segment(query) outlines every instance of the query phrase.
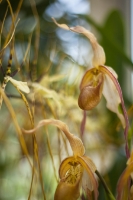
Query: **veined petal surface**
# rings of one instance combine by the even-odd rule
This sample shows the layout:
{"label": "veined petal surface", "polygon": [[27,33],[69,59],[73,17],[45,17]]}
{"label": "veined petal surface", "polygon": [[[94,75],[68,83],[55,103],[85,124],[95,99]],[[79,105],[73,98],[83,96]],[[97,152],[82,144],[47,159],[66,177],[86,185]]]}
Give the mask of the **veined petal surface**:
{"label": "veined petal surface", "polygon": [[79,107],[84,110],[90,110],[94,108],[100,102],[102,94],[103,87],[104,81],[104,75],[101,73],[96,73],[95,75],[95,69],[90,69],[92,70],[88,70],[84,76],[81,82],[80,89],[81,87],[81,91],[78,100]]}
{"label": "veined petal surface", "polygon": [[36,128],[29,130],[24,130],[25,133],[30,134],[37,130],[39,128],[43,126],[49,125],[49,124],[53,125],[57,127],[61,130],[63,131],[67,138],[73,151],[74,156],[79,156],[77,155],[81,156],[84,155],[85,151],[84,145],[83,144],[80,138],[79,138],[70,132],[68,126],[63,122],[59,120],[51,119],[47,119],[45,120],[41,120],[38,124]]}
{"label": "veined petal surface", "polygon": [[81,164],[86,171],[87,171],[88,175],[86,178],[90,177],[88,178],[90,178],[91,187],[89,186],[91,188],[87,188],[92,191],[93,189],[94,193],[94,199],[97,200],[98,198],[98,184],[93,172],[96,170],[96,167],[92,160],[85,156],[78,156],[77,159]]}
{"label": "veined petal surface", "polygon": [[[117,90],[116,87],[111,79],[108,74],[105,74],[105,78],[103,88],[103,94],[107,102],[107,105],[106,105],[108,109],[117,114],[118,118],[120,119],[123,126],[125,129],[125,119],[123,114],[120,110],[121,100]],[[111,73],[116,77],[116,73],[114,74],[112,69]],[[107,69],[110,70],[110,69],[111,68]]]}

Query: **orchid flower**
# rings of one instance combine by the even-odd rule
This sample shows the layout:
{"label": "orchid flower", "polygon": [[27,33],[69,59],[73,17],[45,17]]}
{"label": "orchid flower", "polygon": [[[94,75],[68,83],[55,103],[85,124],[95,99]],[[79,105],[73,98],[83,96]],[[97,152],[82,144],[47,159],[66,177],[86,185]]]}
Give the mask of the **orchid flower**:
{"label": "orchid flower", "polygon": [[127,162],[127,166],[123,173],[122,174],[118,182],[117,189],[117,200],[127,200],[125,199],[132,200],[133,198],[133,185],[130,185],[131,181],[131,178],[133,181],[133,151],[130,157]]}
{"label": "orchid flower", "polygon": [[48,119],[40,121],[36,128],[35,128],[31,130],[24,130],[24,132],[28,134],[32,133],[42,126],[49,125],[49,124],[53,125],[57,127],[62,131],[63,131],[69,142],[73,152],[73,156],[68,157],[62,161],[60,165],[59,172],[60,181],[58,184],[55,194],[54,199],[57,200],[76,200],[79,198],[81,185],[82,185],[88,197],[94,196],[94,199],[96,200],[98,196],[98,184],[94,174],[96,170],[96,167],[92,160],[88,157],[84,155],[85,153],[85,149],[81,139],[74,135],[70,132],[67,125],[61,121],[59,120],[51,119]]}
{"label": "orchid flower", "polygon": [[[91,69],[87,70],[83,77],[81,81],[80,88],[80,93],[78,101],[79,107],[84,110],[90,110],[94,108],[100,102],[102,95],[103,94],[107,102],[107,108],[111,110],[112,112],[116,113],[120,120],[124,129],[125,129],[126,151],[127,157],[129,157],[129,152],[127,140],[127,136],[129,124],[128,119],[127,113],[124,104],[124,102],[121,89],[118,81],[116,72],[110,67],[105,66],[105,60],[106,60],[104,51],[102,47],[98,44],[97,40],[93,34],[89,31],[84,28],[85,27],[79,26],[73,27],[69,27],[65,24],[58,24],[54,18],[53,19],[53,20],[58,27],[78,33],[82,34],[88,38],[92,47],[93,52],[93,56],[92,63],[93,67]],[[122,106],[122,111],[121,109]]]}

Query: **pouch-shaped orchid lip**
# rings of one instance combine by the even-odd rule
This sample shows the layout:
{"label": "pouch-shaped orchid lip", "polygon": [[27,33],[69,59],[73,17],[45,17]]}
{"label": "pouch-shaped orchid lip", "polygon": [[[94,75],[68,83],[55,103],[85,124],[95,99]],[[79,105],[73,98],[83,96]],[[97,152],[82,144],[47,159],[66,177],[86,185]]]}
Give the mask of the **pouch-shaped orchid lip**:
{"label": "pouch-shaped orchid lip", "polygon": [[[78,104],[81,109],[86,110],[90,110],[94,108],[99,103],[101,99],[103,87],[104,81],[104,75],[101,73],[97,75],[96,80],[95,80],[94,81],[92,76],[92,80],[90,79],[91,80],[87,83],[88,82],[85,79],[87,79],[88,80],[89,77],[87,75],[86,73],[86,78],[85,77],[85,75],[83,79],[85,80],[82,81],[81,84],[81,89],[82,87],[78,100]],[[87,84],[85,85],[85,81]],[[84,88],[83,86],[84,84]],[[94,78],[95,79],[95,77]]]}
{"label": "pouch-shaped orchid lip", "polygon": [[55,193],[54,200],[77,200],[79,198],[80,194],[81,179],[77,179],[79,180],[74,184],[71,184],[63,181],[63,180],[60,181],[58,185]]}

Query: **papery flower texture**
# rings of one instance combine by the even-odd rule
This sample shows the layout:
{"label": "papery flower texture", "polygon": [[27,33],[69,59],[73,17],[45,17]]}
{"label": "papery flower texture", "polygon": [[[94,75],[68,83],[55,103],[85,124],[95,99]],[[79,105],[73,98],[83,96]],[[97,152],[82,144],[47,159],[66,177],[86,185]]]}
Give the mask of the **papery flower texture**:
{"label": "papery flower texture", "polygon": [[[92,62],[93,66],[91,69],[87,70],[83,77],[81,81],[80,88],[80,93],[78,101],[79,107],[84,110],[90,110],[94,108],[100,101],[103,94],[107,102],[107,106],[111,111],[115,112],[121,121],[122,125],[125,130],[126,152],[128,159],[130,155],[128,146],[127,137],[128,129],[129,125],[127,113],[125,107],[121,89],[119,83],[117,79],[117,75],[114,70],[110,67],[104,66],[105,62],[105,54],[103,49],[98,43],[94,35],[83,27],[79,26],[69,28],[66,24],[59,24],[53,19],[55,23],[58,27],[78,33],[85,35],[89,40],[92,46],[93,52],[93,58]],[[39,128],[50,124],[55,126],[59,128],[64,133],[67,138],[69,142],[73,152],[73,156],[68,157],[62,161],[60,165],[59,172],[60,181],[57,187],[54,198],[56,200],[77,200],[80,196],[80,192],[81,186],[85,192],[88,199],[98,200],[98,183],[95,174],[97,174],[100,178],[99,173],[95,165],[91,159],[85,155],[85,149],[81,139],[71,133],[68,128],[66,124],[59,120],[51,119],[47,119],[39,122],[36,128],[28,131],[24,130],[25,133],[30,134],[37,130]],[[113,200],[115,199],[107,187],[105,183],[102,184],[106,187],[107,194]]]}
{"label": "papery flower texture", "polygon": [[82,186],[88,197],[88,198],[92,196],[94,197],[94,200],[97,200],[98,196],[98,185],[97,180],[94,175],[94,174],[97,169],[95,165],[92,160],[88,157],[84,155],[85,153],[85,149],[81,139],[71,133],[68,128],[66,124],[59,120],[51,119],[48,119],[40,121],[36,128],[28,131],[27,130],[23,130],[25,133],[30,134],[37,130],[39,128],[50,124],[55,126],[59,128],[66,136],[68,140],[73,151],[73,156],[65,158],[60,165],[59,172],[60,181],[58,185],[55,193],[54,200],[75,200],[79,199],[81,186]]}
{"label": "papery flower texture", "polygon": [[125,134],[126,148],[126,154],[129,159],[130,154],[129,152],[127,138],[128,130],[129,126],[128,117],[125,107],[122,93],[121,88],[117,79],[117,75],[115,71],[110,67],[104,65],[105,63],[106,58],[105,57],[105,53],[102,47],[98,44],[97,40],[93,34],[89,31],[84,28],[85,27],[79,26],[73,27],[69,27],[65,24],[61,24],[57,23],[55,19],[53,17],[53,20],[58,27],[71,31],[82,34],[88,38],[92,47],[93,53],[92,65],[93,67],[91,69],[87,70],[83,77],[81,81],[80,88],[80,94],[78,100],[79,107],[84,110],[90,110],[97,106],[101,99],[102,95],[103,94],[107,102],[107,108],[111,110],[112,112],[116,113],[120,120],[124,129],[125,129],[124,136]]}

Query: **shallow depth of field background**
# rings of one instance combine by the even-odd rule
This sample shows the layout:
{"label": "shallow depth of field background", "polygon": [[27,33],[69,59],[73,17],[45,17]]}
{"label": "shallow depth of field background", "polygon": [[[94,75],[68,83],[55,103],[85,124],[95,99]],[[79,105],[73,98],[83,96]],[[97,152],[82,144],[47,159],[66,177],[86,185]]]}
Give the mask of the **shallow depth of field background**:
{"label": "shallow depth of field background", "polygon": [[[30,106],[34,110],[35,126],[41,119],[48,118],[55,118],[64,121],[69,127],[72,133],[80,136],[80,127],[83,116],[83,112],[78,106],[79,85],[83,75],[87,69],[91,66],[92,50],[88,40],[84,37],[80,35],[60,29],[53,22],[51,18],[52,16],[60,23],[65,23],[70,26],[80,25],[92,31],[97,37],[99,42],[104,49],[106,54],[106,65],[111,67],[118,73],[118,79],[122,89],[125,103],[128,111],[130,123],[129,137],[130,141],[132,137],[132,122],[133,78],[132,74],[133,66],[131,59],[131,21],[130,1],[125,2],[120,0],[116,1],[102,0],[72,0],[35,0],[35,5],[33,0],[24,0],[21,7],[18,17],[20,20],[16,28],[14,45],[15,51],[13,58],[12,71],[15,71],[22,63],[27,46],[30,42],[30,50],[25,62],[20,71],[13,77],[17,80],[26,81],[29,83],[34,82],[39,86],[44,87],[45,91],[36,93],[34,103],[32,98],[34,90],[31,86],[31,93],[26,96]],[[106,102],[104,96],[99,105],[94,109],[87,112],[87,120],[83,140],[86,150],[86,155],[90,156],[103,176],[115,196],[117,182],[126,165],[126,160],[124,148],[124,143],[123,130],[119,120],[116,115],[106,109]],[[32,174],[32,170],[20,145],[12,119],[4,102],[0,112],[0,200],[24,200],[28,199]],[[42,175],[46,196],[48,200],[53,199],[55,190],[57,185],[58,173],[58,169],[61,162],[67,155],[73,155],[68,143],[60,131],[52,126],[45,128],[41,128],[36,135],[39,152],[39,157]],[[15,112],[20,128],[31,129],[30,120],[25,105],[20,96],[10,83],[9,83],[6,89],[6,93]],[[32,200],[43,199],[39,178],[35,177],[33,185],[31,198]],[[4,24],[3,33],[1,37],[1,45],[3,44],[10,28],[11,22],[11,17],[9,9]],[[32,136],[24,136],[31,160],[33,157]],[[7,6],[7,1],[3,0],[0,5],[0,26],[1,26]],[[9,48],[7,48],[2,59],[2,68],[6,70],[9,54]],[[105,199],[103,188],[99,182],[99,200]],[[10,0],[14,13],[19,3],[18,0]],[[0,70],[0,80],[3,81],[3,74]],[[48,145],[50,141],[51,155]],[[35,10],[36,4],[37,15]],[[39,46],[37,48],[36,41]],[[55,167],[54,172],[53,162]]]}

